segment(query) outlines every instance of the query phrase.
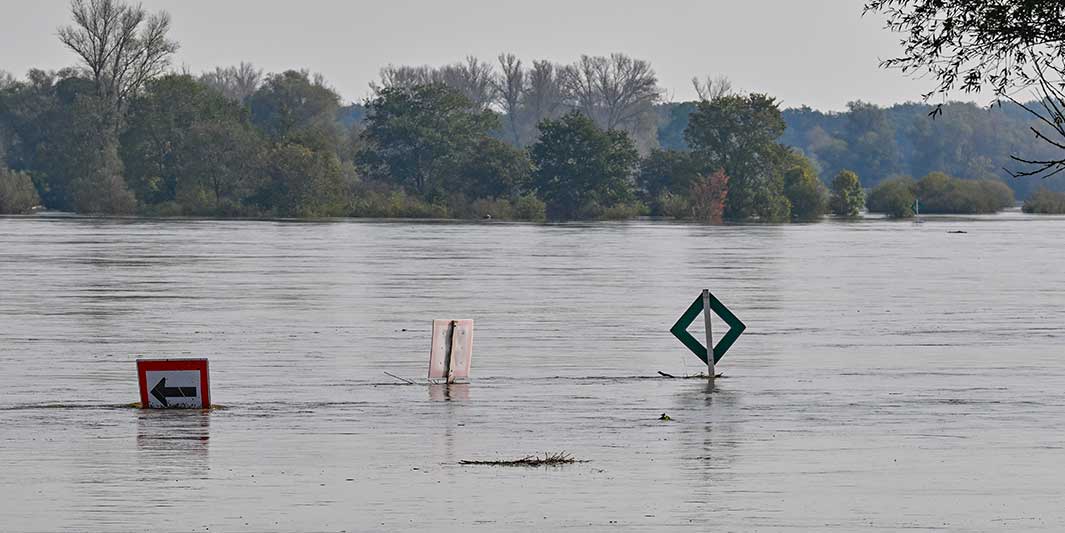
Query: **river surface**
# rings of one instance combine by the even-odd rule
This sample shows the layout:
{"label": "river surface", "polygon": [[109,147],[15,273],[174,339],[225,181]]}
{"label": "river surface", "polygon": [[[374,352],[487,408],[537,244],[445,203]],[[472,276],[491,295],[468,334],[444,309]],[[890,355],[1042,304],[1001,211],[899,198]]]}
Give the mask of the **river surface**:
{"label": "river surface", "polygon": [[[541,225],[482,223],[203,221],[0,218],[0,531],[558,531],[1063,530],[1065,514],[1065,219],[1013,213],[989,217],[929,219],[923,224],[874,220],[796,225],[704,226],[654,222]],[[138,400],[136,358],[209,357],[214,411],[144,411],[129,406]],[[749,326],[718,367],[722,380],[668,379],[706,370],[667,330],[705,286]],[[432,318],[474,318],[473,382],[451,388],[425,385]],[[589,462],[546,468],[464,466],[462,460],[508,459],[562,450]],[[384,372],[419,382],[407,385]]]}

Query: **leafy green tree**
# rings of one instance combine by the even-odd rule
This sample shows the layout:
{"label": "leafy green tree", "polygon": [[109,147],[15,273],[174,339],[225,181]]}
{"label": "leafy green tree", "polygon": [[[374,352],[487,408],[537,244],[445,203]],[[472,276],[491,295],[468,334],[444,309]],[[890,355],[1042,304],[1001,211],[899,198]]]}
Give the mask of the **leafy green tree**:
{"label": "leafy green tree", "polygon": [[340,108],[340,99],[336,92],[326,86],[324,80],[319,76],[312,78],[307,71],[291,70],[268,76],[265,82],[248,100],[252,121],[272,142],[295,142],[321,150],[336,150],[340,134],[337,123],[337,115]]}
{"label": "leafy green tree", "polygon": [[830,207],[833,214],[846,217],[855,217],[859,215],[861,208],[865,203],[864,193],[858,175],[848,170],[843,170],[836,175],[831,184],[831,192]]}
{"label": "leafy green tree", "polygon": [[148,84],[145,91],[131,103],[127,130],[122,138],[122,154],[128,180],[141,201],[150,204],[174,201],[180,197],[188,212],[197,214],[222,213],[226,207],[239,205],[243,197],[251,194],[254,187],[248,186],[254,178],[263,145],[247,120],[246,111],[238,104],[187,75],[167,75]]}
{"label": "leafy green tree", "polygon": [[780,165],[784,178],[784,194],[790,205],[790,212],[793,219],[804,221],[816,220],[822,217],[826,211],[827,201],[827,192],[818,175],[817,169],[803,156],[793,151],[789,151]]}
{"label": "leafy green tree", "polygon": [[685,131],[685,139],[697,157],[701,158],[707,168],[721,168],[730,178],[728,198],[724,217],[733,219],[760,218],[768,221],[789,219],[790,209],[784,196],[782,175],[774,169],[781,161],[784,150],[778,142],[786,127],[775,99],[763,94],[729,95],[699,102]]}
{"label": "leafy green tree", "polygon": [[480,139],[469,160],[464,163],[462,169],[462,182],[456,189],[463,189],[470,198],[515,198],[528,186],[532,171],[532,163],[526,151],[517,148],[497,139],[486,136]]}
{"label": "leafy green tree", "polygon": [[58,74],[35,71],[30,74],[30,82],[6,97],[0,115],[5,116],[18,139],[13,153],[8,154],[8,161],[17,170],[29,171],[45,205],[49,208],[83,213],[122,214],[133,212],[135,201],[124,182],[122,163],[117,154],[118,143],[110,123],[110,103],[97,96],[95,84],[68,71]]}
{"label": "leafy green tree", "polygon": [[649,198],[654,198],[665,192],[676,194],[686,194],[690,189],[692,182],[702,175],[706,174],[705,164],[698,158],[693,156],[690,152],[677,150],[661,150],[655,149],[640,161],[639,171],[636,177],[636,182],[641,191]]}
{"label": "leafy green tree", "polygon": [[499,126],[498,118],[491,112],[475,109],[467,98],[455,90],[441,84],[385,87],[381,89],[375,98],[367,102],[368,113],[363,134],[365,145],[357,158],[370,177],[398,185],[427,199],[443,196],[449,192],[448,187],[457,182],[467,162],[471,160],[490,132]]}
{"label": "leafy green tree", "polygon": [[883,181],[870,192],[867,201],[867,207],[870,212],[883,213],[892,218],[910,218],[914,216],[914,205],[916,198],[914,191],[915,184],[912,178],[900,177]]}
{"label": "leafy green tree", "polygon": [[632,176],[639,158],[635,145],[623,131],[599,129],[592,120],[578,112],[571,112],[556,120],[546,120],[540,123],[541,138],[530,150],[536,169],[533,180],[535,188],[546,203],[548,218],[571,219],[585,217],[598,210],[633,200]]}
{"label": "leafy green tree", "polygon": [[258,196],[259,205],[267,212],[279,217],[321,217],[342,216],[348,214],[351,202],[350,181],[346,180],[339,158],[333,153],[294,143],[279,143],[268,151],[265,169],[266,181]]}

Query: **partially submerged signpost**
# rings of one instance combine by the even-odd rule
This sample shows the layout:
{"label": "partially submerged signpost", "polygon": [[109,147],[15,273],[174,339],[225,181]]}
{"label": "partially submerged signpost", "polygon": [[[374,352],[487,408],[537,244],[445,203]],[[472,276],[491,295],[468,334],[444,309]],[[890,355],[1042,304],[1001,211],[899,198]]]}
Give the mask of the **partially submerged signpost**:
{"label": "partially submerged signpost", "polygon": [[175,408],[196,409],[210,408],[208,359],[174,359],[156,360],[138,359],[137,365],[141,404],[142,408],[161,409]]}
{"label": "partially submerged signpost", "polygon": [[[726,307],[705,288],[700,295],[689,307],[670,330],[683,344],[707,365],[708,377],[712,381],[715,377],[715,365],[724,355],[747,327]],[[714,312],[728,324],[730,329],[715,346],[713,342],[710,311]],[[701,312],[703,313],[706,333],[706,342],[705,346],[692,336],[687,329]],[[708,356],[708,346],[712,346],[712,356]]]}
{"label": "partially submerged signpost", "polygon": [[428,376],[430,383],[438,383],[443,381],[448,384],[469,381],[470,366],[472,358],[473,320],[438,320],[433,322],[429,375]]}

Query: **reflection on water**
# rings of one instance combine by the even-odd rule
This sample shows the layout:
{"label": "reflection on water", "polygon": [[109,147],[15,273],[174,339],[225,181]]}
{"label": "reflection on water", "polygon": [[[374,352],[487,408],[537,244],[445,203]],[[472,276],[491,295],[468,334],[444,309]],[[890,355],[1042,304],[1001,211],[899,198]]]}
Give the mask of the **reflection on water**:
{"label": "reflection on water", "polygon": [[470,386],[467,384],[435,384],[428,386],[430,399],[434,401],[470,400]]}
{"label": "reflection on water", "polygon": [[[369,222],[123,221],[0,217],[0,531],[283,531],[515,529],[854,530],[858,529],[1055,530],[1065,521],[1059,486],[1065,399],[1065,360],[1061,353],[1065,300],[1060,219],[1007,215],[966,219],[935,219],[920,226],[879,221],[780,226],[694,226],[650,222],[550,225]],[[706,370],[667,331],[703,287],[710,287],[749,327],[718,368],[727,375],[711,390],[700,380],[659,378],[658,370],[681,376]],[[136,357],[210,357],[213,397],[228,408],[211,412],[148,412],[125,407],[137,398]],[[426,372],[432,318],[470,317],[478,321],[471,385],[398,385],[383,372],[420,381]],[[501,469],[458,465],[462,459],[506,459],[563,450],[590,462],[549,469]]]}

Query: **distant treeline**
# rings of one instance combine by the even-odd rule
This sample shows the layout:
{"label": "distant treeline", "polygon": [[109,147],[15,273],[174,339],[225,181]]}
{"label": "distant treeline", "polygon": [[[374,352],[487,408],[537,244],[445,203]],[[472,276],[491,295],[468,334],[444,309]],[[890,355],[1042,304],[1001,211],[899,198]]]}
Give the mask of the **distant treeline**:
{"label": "distant treeline", "polygon": [[[1011,160],[1010,155],[1020,155],[1033,159],[1057,157],[1057,149],[1034,136],[1029,127],[1038,125],[1037,119],[1016,104],[1010,103],[986,108],[970,103],[951,102],[943,105],[941,115],[929,116],[938,106],[913,103],[899,104],[885,108],[862,102],[851,102],[845,112],[822,112],[806,107],[786,109],[782,113],[788,127],[780,141],[799,150],[816,164],[826,181],[845,168],[860,174],[864,187],[871,187],[888,178],[904,176],[920,176],[940,172],[967,179],[989,179],[1002,181],[1011,187],[1019,198],[1027,198],[1034,191],[1043,188],[1065,191],[1065,179],[1009,178],[1003,168],[1025,168]],[[694,103],[664,104],[666,109],[659,137],[661,146],[676,149],[684,147],[683,131]]]}
{"label": "distant treeline", "polygon": [[[855,102],[846,113],[822,113],[808,108],[783,110],[770,95],[735,92],[725,79],[694,81],[699,101],[667,104],[650,63],[621,54],[604,57],[583,56],[571,64],[521,60],[505,53],[491,63],[472,58],[443,68],[386,66],[367,101],[346,105],[321,76],[295,70],[266,75],[248,63],[196,75],[171,72],[168,63],[178,44],[168,40],[169,18],[114,0],[75,0],[73,26],[59,29],[60,40],[80,58],[78,66],[56,72],[33,70],[22,80],[0,73],[0,213],[22,212],[37,206],[82,213],[219,216],[327,217],[332,216],[497,218],[526,220],[609,218],[655,215],[704,220],[815,220],[828,212],[854,217],[865,202],[863,190],[886,180],[944,212],[992,212],[1013,203],[1012,193],[998,178],[1011,153],[1038,155],[1044,148],[1026,128],[1030,121],[1015,107],[986,110],[967,104],[948,104],[939,119],[928,118],[929,106],[906,104],[885,109]],[[1059,187],[1061,182],[1013,181],[1008,184],[1025,197],[1038,185]],[[992,182],[963,182],[940,173]],[[907,175],[928,175],[915,183]]]}

